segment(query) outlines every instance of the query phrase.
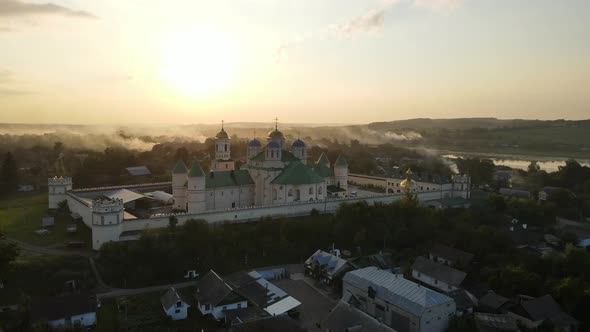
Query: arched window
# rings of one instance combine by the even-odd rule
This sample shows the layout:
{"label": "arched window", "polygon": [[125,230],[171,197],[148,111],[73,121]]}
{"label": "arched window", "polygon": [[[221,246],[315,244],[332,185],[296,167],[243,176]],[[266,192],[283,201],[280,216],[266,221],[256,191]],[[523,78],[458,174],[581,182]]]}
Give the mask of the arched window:
{"label": "arched window", "polygon": [[275,189],[273,189],[273,200],[276,200],[277,198],[277,190]]}
{"label": "arched window", "polygon": [[288,189],[288,196],[291,197],[293,196],[293,192],[292,189]]}
{"label": "arched window", "polygon": [[322,194],[322,188],[321,185],[318,189],[318,194]]}
{"label": "arched window", "polygon": [[274,158],[274,150],[271,150],[271,158]]}
{"label": "arched window", "polygon": [[313,187],[310,187],[309,190],[309,194],[312,195],[313,195]]}
{"label": "arched window", "polygon": [[228,149],[228,145],[226,143],[224,146],[225,151],[226,153]]}

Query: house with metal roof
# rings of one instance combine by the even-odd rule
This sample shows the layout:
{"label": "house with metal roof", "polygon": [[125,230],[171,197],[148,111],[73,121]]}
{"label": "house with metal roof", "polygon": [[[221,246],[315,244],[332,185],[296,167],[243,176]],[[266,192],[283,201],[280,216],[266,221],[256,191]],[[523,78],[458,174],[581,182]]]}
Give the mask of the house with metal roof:
{"label": "house with metal roof", "polygon": [[304,262],[305,273],[315,279],[329,285],[338,285],[339,281],[346,272],[353,269],[353,265],[346,260],[331,253],[325,252],[321,250],[318,250]]}
{"label": "house with metal roof", "polygon": [[52,328],[66,328],[79,326],[88,327],[96,325],[96,315],[97,301],[96,297],[87,293],[41,298],[35,298],[31,300],[30,314],[32,325],[42,325],[46,324]]}
{"label": "house with metal roof", "polygon": [[412,277],[421,282],[444,292],[450,292],[459,288],[467,274],[464,272],[453,268],[447,265],[430,260],[422,256],[418,256],[412,266]]}
{"label": "house with metal roof", "polygon": [[456,304],[452,298],[404,278],[403,275],[390,273],[374,267],[369,267],[347,272],[343,279],[343,291],[342,300],[373,317],[399,332],[418,332],[422,331],[435,332],[441,332],[446,330],[450,319],[456,314]]}

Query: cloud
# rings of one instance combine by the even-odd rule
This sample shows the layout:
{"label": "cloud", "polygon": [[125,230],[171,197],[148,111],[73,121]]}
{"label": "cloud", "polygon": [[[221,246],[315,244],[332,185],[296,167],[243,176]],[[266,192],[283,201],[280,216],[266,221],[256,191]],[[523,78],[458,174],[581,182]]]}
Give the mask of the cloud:
{"label": "cloud", "polygon": [[7,27],[0,27],[0,33],[5,32],[12,32],[13,30],[11,28]]}
{"label": "cloud", "polygon": [[85,18],[96,18],[96,16],[88,12],[79,10],[75,10],[51,3],[30,3],[19,0],[0,0],[0,17],[5,16],[10,16],[41,15],[60,15]]}
{"label": "cloud", "polygon": [[441,10],[446,11],[453,10],[459,7],[463,2],[463,0],[415,0],[415,4],[419,6],[424,7],[430,8],[434,10]]}
{"label": "cloud", "polygon": [[383,27],[385,14],[385,10],[372,10],[363,15],[346,22],[334,25],[331,28],[338,33],[347,36],[355,35],[359,33],[365,33],[377,31]]}

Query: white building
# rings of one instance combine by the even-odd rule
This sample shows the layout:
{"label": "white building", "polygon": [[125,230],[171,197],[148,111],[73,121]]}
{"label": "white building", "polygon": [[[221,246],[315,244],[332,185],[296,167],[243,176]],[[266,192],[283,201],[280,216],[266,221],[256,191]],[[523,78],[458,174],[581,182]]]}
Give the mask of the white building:
{"label": "white building", "polygon": [[[390,203],[402,198],[402,194],[392,193],[385,195],[377,194],[373,197],[348,197],[348,163],[342,154],[332,163],[324,153],[314,162],[308,160],[307,148],[304,142],[298,139],[288,146],[283,135],[275,124],[274,130],[270,131],[265,146],[257,138],[249,142],[247,149],[247,161],[237,170],[231,155],[231,140],[224,128],[216,135],[215,152],[210,173],[205,173],[197,161],[189,168],[180,160],[172,170],[172,182],[152,183],[93,188],[72,189],[72,179],[68,177],[55,177],[48,179],[50,209],[56,209],[59,203],[65,200],[73,214],[80,216],[85,224],[92,229],[92,248],[98,250],[106,242],[135,240],[144,229],[168,227],[170,216],[175,216],[180,225],[191,219],[203,219],[210,222],[259,220],[264,217],[283,217],[307,215],[313,210],[329,213],[335,212],[341,203],[365,200],[370,203]],[[441,195],[469,198],[469,178],[458,176],[451,186],[440,191],[419,191],[416,196],[422,201],[438,200]],[[160,207],[148,208],[154,201],[159,201]]]}
{"label": "white building", "polygon": [[210,172],[205,174],[197,161],[189,169],[179,160],[172,172],[174,205],[174,209],[195,213],[213,210],[254,206],[269,206],[291,202],[324,200],[329,194],[336,196],[346,195],[348,176],[348,164],[341,154],[332,166],[325,153],[314,163],[308,163],[306,144],[298,138],[288,149],[284,136],[277,127],[267,135],[267,144],[263,147],[259,140],[254,139],[248,143],[247,162],[241,169],[236,170],[234,161],[231,157],[231,140],[223,127],[216,136],[215,153]]}
{"label": "white building", "polygon": [[216,320],[222,320],[225,316],[225,311],[237,309],[247,308],[248,302],[244,297],[235,292],[233,288],[229,285],[215,272],[211,270],[197,282],[195,297],[197,301],[197,307],[202,315],[210,315]]}
{"label": "white building", "polygon": [[406,279],[402,275],[392,274],[374,267],[369,267],[349,272],[343,278],[343,300],[389,326],[397,331],[424,332],[442,332],[446,330],[450,319],[455,315],[456,307],[454,300],[447,296],[436,292]]}
{"label": "white building", "polygon": [[188,314],[188,310],[190,306],[187,302],[183,300],[174,287],[171,287],[160,299],[163,309],[167,316],[171,317],[172,320],[182,320],[187,318]]}

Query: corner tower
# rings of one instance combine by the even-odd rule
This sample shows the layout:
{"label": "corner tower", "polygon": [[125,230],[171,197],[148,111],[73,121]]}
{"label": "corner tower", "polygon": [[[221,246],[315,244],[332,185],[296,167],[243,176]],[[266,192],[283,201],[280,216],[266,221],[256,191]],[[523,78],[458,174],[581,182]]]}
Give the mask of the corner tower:
{"label": "corner tower", "polygon": [[187,194],[186,190],[187,176],[188,171],[186,166],[182,160],[178,160],[172,172],[172,191],[174,202],[173,208],[176,210],[182,210],[186,211],[187,207]]}
{"label": "corner tower", "polygon": [[93,200],[92,205],[92,245],[93,249],[98,250],[105,243],[118,240],[122,230],[121,224],[124,218],[124,204],[122,199],[114,199],[103,197]]}
{"label": "corner tower", "polygon": [[56,209],[59,203],[67,199],[66,193],[72,189],[72,177],[58,177],[48,178],[48,209]]}
{"label": "corner tower", "polygon": [[339,154],[334,164],[334,169],[335,183],[338,187],[343,189],[348,190],[348,186],[347,182],[348,180],[348,165],[346,160],[343,155],[344,154]]}

